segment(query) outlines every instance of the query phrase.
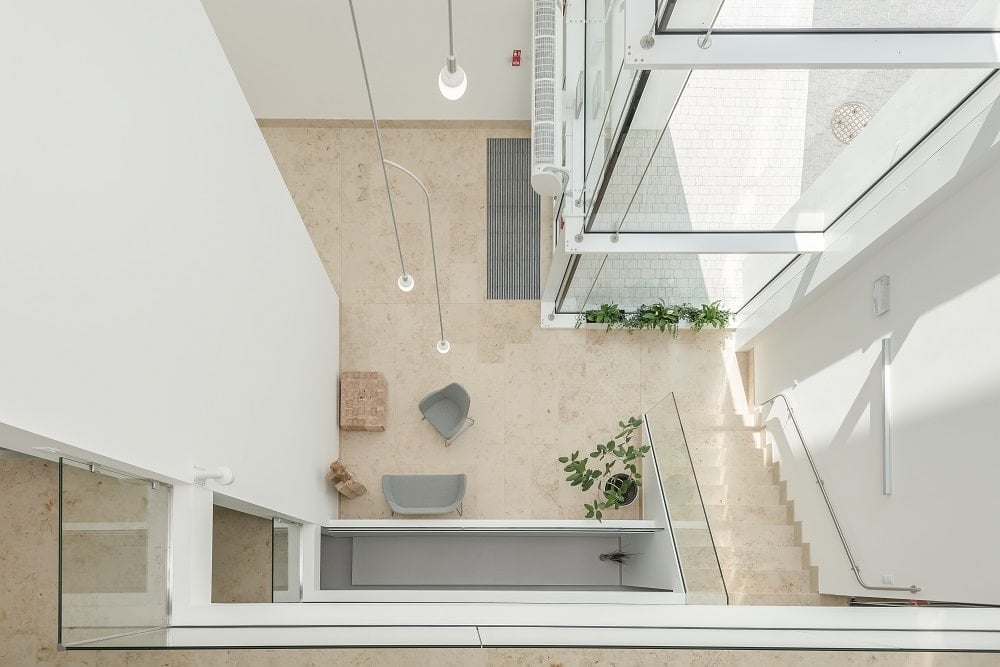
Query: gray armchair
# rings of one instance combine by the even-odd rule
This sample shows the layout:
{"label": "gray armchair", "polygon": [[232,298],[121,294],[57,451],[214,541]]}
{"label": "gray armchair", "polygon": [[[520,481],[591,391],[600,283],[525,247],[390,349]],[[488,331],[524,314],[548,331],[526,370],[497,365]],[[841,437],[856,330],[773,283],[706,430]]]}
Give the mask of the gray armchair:
{"label": "gray armchair", "polygon": [[456,383],[452,383],[440,390],[430,393],[420,401],[418,407],[423,416],[442,436],[445,440],[445,446],[449,446],[460,434],[476,422],[468,417],[470,402],[470,396],[462,386]]}
{"label": "gray armchair", "polygon": [[455,474],[453,475],[383,475],[382,480],[383,492],[393,514],[409,515],[420,514],[447,514],[455,510],[462,516],[462,502],[466,488],[466,474]]}

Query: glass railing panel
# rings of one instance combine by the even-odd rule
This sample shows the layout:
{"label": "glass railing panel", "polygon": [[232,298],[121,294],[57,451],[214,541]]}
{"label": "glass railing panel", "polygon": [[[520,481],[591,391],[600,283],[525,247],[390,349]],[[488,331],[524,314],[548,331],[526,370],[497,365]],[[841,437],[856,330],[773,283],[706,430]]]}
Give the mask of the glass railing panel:
{"label": "glass railing panel", "polygon": [[59,558],[60,565],[59,594],[60,640],[62,644],[148,630],[168,623],[168,533],[170,486],[62,459],[60,467]]}
{"label": "glass railing panel", "polygon": [[274,518],[272,529],[272,602],[299,602],[301,598],[300,540],[301,526],[278,518]]}
{"label": "glass railing panel", "polygon": [[585,174],[588,192],[592,192],[609,154],[631,90],[637,76],[637,72],[624,69],[624,0],[588,0],[586,4],[585,92],[584,96]]}
{"label": "glass railing panel", "polygon": [[963,101],[990,74],[989,70],[773,69],[765,70],[700,70],[691,73],[685,84],[678,71],[651,71],[589,230],[637,232],[825,231],[833,222]]}
{"label": "glass railing panel", "polygon": [[672,392],[645,414],[667,505],[679,562],[689,604],[728,604],[728,597],[717,553],[681,420]]}
{"label": "glass railing panel", "polygon": [[[1000,15],[993,0],[944,0],[934,3],[910,2],[856,2],[846,5],[840,0],[820,0],[813,2],[789,2],[785,0],[724,0],[715,23],[715,31],[736,30],[864,30],[909,31],[960,29],[992,30],[1000,26]],[[665,24],[665,31],[703,30],[711,24],[711,13],[706,19],[705,10],[706,5],[718,6],[721,0],[677,0],[669,18]]]}

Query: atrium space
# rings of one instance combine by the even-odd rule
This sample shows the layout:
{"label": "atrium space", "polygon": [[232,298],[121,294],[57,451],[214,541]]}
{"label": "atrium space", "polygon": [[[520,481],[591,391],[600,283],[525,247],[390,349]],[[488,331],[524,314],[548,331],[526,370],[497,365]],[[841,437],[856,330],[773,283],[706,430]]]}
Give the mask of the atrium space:
{"label": "atrium space", "polygon": [[1000,647],[1000,579],[990,576],[999,547],[994,413],[1000,394],[996,304],[1000,298],[1000,227],[1000,0],[926,2],[841,0],[176,0],[157,4],[99,0],[83,5],[45,0],[0,8],[0,60],[7,62],[0,206],[0,506],[1,510],[0,664],[582,664],[867,663],[985,664]]}

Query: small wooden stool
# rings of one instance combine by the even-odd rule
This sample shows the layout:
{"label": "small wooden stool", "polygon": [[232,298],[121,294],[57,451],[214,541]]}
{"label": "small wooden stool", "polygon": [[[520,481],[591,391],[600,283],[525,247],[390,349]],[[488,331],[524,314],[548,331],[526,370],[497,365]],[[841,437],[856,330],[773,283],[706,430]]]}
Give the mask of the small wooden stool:
{"label": "small wooden stool", "polygon": [[383,375],[378,372],[369,372],[353,371],[341,373],[340,384],[340,426],[343,430],[354,431],[385,431],[387,383]]}

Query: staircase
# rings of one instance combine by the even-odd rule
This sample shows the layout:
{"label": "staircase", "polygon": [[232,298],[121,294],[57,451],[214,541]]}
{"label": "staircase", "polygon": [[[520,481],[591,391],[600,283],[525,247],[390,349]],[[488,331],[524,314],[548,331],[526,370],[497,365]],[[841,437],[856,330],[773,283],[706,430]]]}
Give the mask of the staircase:
{"label": "staircase", "polygon": [[[703,415],[682,413],[687,441],[731,605],[820,605],[823,601],[817,590],[815,569],[810,564],[808,546],[802,543],[799,530],[793,521],[792,505],[786,499],[768,448],[763,447],[763,430],[746,424],[744,415]],[[714,570],[711,541],[705,531],[686,531],[681,519],[678,532],[678,547],[693,567],[684,571],[694,585],[701,576],[699,565],[704,564],[707,573]],[[719,596],[699,594],[691,603],[712,603]]]}

